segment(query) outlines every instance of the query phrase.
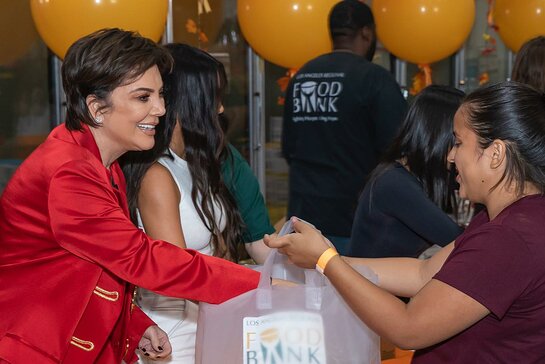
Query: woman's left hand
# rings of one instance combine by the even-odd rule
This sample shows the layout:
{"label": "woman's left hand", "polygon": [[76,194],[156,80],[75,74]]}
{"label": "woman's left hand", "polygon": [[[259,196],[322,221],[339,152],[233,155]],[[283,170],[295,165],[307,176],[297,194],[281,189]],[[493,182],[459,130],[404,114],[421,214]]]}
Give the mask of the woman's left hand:
{"label": "woman's left hand", "polygon": [[165,332],[156,325],[151,325],[153,326],[148,327],[140,340],[138,347],[141,352],[148,358],[153,360],[160,359],[164,358],[170,355],[172,351],[171,345],[169,341],[168,336]]}
{"label": "woman's left hand", "polygon": [[288,256],[289,260],[299,266],[304,268],[313,269],[322,253],[330,247],[327,243],[326,240],[318,230],[306,223],[292,216],[292,221],[295,233],[285,235],[281,237],[265,235],[264,240],[265,244],[271,248],[277,248],[282,253]]}

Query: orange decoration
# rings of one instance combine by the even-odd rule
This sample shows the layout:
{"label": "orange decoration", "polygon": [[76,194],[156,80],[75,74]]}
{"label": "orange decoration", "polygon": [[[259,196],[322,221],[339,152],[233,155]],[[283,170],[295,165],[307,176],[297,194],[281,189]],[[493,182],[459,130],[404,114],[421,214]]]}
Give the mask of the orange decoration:
{"label": "orange decoration", "polygon": [[489,66],[489,59],[488,57],[496,51],[496,39],[490,34],[492,29],[493,30],[497,31],[498,29],[494,22],[494,4],[493,0],[488,0],[487,25],[485,33],[483,34],[484,46],[480,54],[484,57],[484,62],[485,66],[483,72],[479,76],[479,85],[481,86],[486,84],[490,82],[490,77],[488,72]]}
{"label": "orange decoration", "polygon": [[490,80],[489,73],[487,72],[483,72],[479,77],[479,85],[481,86],[488,83]]}
{"label": "orange decoration", "polygon": [[187,32],[191,34],[196,34],[198,30],[198,29],[197,25],[195,21],[191,19],[187,19],[185,26]]}
{"label": "orange decoration", "polygon": [[494,15],[494,0],[488,0],[487,22],[488,27],[489,27],[497,31],[498,29],[497,25],[495,25],[494,20],[493,13]]}
{"label": "orange decoration", "polygon": [[[285,93],[291,79],[296,73],[298,69],[296,68],[292,68],[287,70],[285,76],[284,76],[276,80],[277,85],[279,86],[282,93]],[[284,105],[285,99],[283,96],[279,96],[277,100],[277,104],[280,105]]]}
{"label": "orange decoration", "polygon": [[284,76],[280,78],[276,81],[280,88],[282,92],[285,92],[290,81],[296,73],[298,69],[296,68],[292,68],[287,70],[285,76]]}
{"label": "orange decoration", "polygon": [[490,28],[498,32],[498,27],[494,23],[494,15],[493,17],[494,9],[494,5],[493,0],[488,0],[487,23],[487,31],[483,34],[483,38],[485,42],[485,46],[481,54],[484,56],[488,56],[496,50],[496,40],[490,33]]}
{"label": "orange decoration", "polygon": [[208,41],[209,41],[207,36],[206,35],[203,31],[199,31],[199,37],[198,35],[199,42],[204,43],[208,43]]}
{"label": "orange decoration", "polygon": [[432,72],[431,67],[427,64],[418,64],[419,71],[412,77],[412,85],[409,91],[410,94],[414,96],[418,94],[422,89],[432,84]]}

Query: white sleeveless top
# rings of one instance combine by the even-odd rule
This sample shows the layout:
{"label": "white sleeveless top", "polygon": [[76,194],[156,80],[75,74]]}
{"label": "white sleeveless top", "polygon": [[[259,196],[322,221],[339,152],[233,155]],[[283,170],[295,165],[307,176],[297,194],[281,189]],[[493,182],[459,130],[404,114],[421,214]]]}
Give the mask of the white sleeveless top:
{"label": "white sleeveless top", "polygon": [[[187,248],[198,250],[201,253],[209,255],[213,254],[213,248],[211,244],[211,234],[200,218],[191,197],[191,192],[193,184],[187,162],[181,158],[171,150],[170,151],[174,158],[162,157],[157,161],[169,170],[180,192],[180,197],[179,212],[181,219],[181,224]],[[214,211],[220,231],[224,231],[226,220],[224,216],[224,209],[220,208],[220,204],[216,201],[214,204]],[[141,229],[143,225],[139,213],[138,216],[138,222]],[[200,203],[202,197],[199,195],[196,200]]]}
{"label": "white sleeveless top", "polygon": [[[168,334],[172,347],[172,354],[161,362],[167,364],[194,364],[195,350],[195,339],[197,327],[198,305],[190,301],[159,295],[153,292],[140,288],[136,297],[137,303],[146,314]],[[179,157],[171,150],[174,160],[167,157],[160,158],[158,162],[169,170],[180,192],[180,199],[179,210],[184,237],[187,247],[197,250],[201,253],[211,255],[213,251],[211,243],[211,234],[200,218],[191,198],[192,181],[187,162]],[[225,211],[216,200],[214,211],[221,232],[226,226]],[[155,363],[139,353],[139,364],[148,364]],[[143,225],[138,213],[138,222],[141,229]],[[197,200],[201,200],[200,195]]]}

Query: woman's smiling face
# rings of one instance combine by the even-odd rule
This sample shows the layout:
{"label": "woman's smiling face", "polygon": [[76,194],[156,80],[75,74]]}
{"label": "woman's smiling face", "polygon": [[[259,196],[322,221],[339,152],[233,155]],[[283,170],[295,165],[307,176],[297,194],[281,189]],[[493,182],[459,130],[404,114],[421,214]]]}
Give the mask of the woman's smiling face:
{"label": "woman's smiling face", "polygon": [[102,155],[103,160],[112,162],[127,151],[150,150],[154,144],[155,127],[159,122],[159,117],[165,113],[165,108],[163,96],[163,82],[158,68],[154,65],[134,81],[128,84],[120,86],[113,90],[109,98],[109,107],[96,113],[95,118],[102,118],[101,126],[92,130]]}

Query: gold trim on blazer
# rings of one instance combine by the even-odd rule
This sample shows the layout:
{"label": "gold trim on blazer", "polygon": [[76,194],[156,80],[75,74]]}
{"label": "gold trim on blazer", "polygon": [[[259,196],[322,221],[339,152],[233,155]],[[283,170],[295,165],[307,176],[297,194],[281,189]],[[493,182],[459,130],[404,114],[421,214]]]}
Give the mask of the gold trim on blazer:
{"label": "gold trim on blazer", "polygon": [[124,358],[125,358],[128,352],[130,345],[130,340],[131,339],[127,338],[125,340],[125,351],[123,357]]}
{"label": "gold trim on blazer", "polygon": [[83,350],[88,352],[93,350],[94,348],[94,343],[90,341],[86,341],[78,338],[74,336],[72,336],[70,343],[71,344]]}
{"label": "gold trim on blazer", "polygon": [[119,292],[115,291],[108,291],[98,286],[96,286],[93,292],[95,294],[100,297],[113,302],[117,301],[119,298]]}
{"label": "gold trim on blazer", "polygon": [[138,289],[136,285],[133,289],[132,297],[131,302],[130,314],[132,315],[132,313],[136,304],[137,291]]}

